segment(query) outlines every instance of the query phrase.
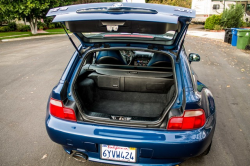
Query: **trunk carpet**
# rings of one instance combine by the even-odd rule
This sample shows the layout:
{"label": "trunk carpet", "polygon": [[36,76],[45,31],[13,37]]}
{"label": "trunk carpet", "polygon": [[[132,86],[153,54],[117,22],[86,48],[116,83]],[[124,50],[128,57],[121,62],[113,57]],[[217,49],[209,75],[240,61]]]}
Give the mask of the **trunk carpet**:
{"label": "trunk carpet", "polygon": [[163,110],[166,106],[164,103],[151,103],[139,102],[125,101],[111,100],[99,99],[101,100],[95,102],[87,108],[89,111],[103,113],[113,115],[128,116],[147,117],[159,117]]}
{"label": "trunk carpet", "polygon": [[163,111],[166,106],[167,102],[167,94],[146,93],[132,92],[124,92],[116,91],[104,90],[96,89],[95,93],[94,94],[94,100],[92,100],[92,102],[85,103],[85,105],[88,111],[103,113],[113,115],[127,116],[148,117],[158,117]]}

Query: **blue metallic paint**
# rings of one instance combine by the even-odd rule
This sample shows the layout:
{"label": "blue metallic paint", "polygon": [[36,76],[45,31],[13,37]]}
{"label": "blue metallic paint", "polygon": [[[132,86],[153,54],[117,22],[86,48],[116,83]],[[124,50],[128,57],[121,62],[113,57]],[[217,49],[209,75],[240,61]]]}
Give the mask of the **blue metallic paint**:
{"label": "blue metallic paint", "polygon": [[[124,4],[123,6],[134,8],[154,9],[155,10],[159,13],[161,13],[167,15],[178,16],[194,18],[196,14],[196,11],[191,9],[180,7],[164,5],[155,4],[143,3],[122,3]],[[49,16],[70,15],[76,13],[77,10],[80,9],[89,8],[108,7],[113,7],[111,6],[115,3],[90,3],[92,4],[88,4],[74,5],[68,6],[68,9],[63,11],[59,10],[55,12],[53,10],[55,9],[50,9],[46,16],[48,17]],[[73,19],[71,16],[70,20],[77,20],[77,19],[73,17]],[[93,20],[91,17],[95,17],[92,13],[92,16],[90,16],[90,19]],[[167,19],[163,19],[165,20],[159,20],[159,22],[162,22]],[[182,11],[180,11],[176,9],[184,10]],[[146,18],[141,18],[138,20],[144,19]],[[57,20],[60,21],[65,21],[63,20]],[[77,14],[80,15],[84,15],[82,14]]]}
{"label": "blue metallic paint", "polygon": [[[182,87],[186,87],[186,109],[202,108],[205,110],[207,117],[207,123],[201,128],[196,130],[186,131],[169,131],[162,129],[145,129],[125,127],[110,126],[106,125],[94,124],[83,122],[71,122],[55,118],[49,114],[49,109],[47,106],[46,126],[48,134],[53,141],[63,146],[67,153],[70,153],[72,150],[83,151],[89,156],[89,160],[111,164],[130,165],[130,164],[120,162],[104,160],[100,159],[100,154],[95,152],[89,152],[84,150],[83,143],[86,142],[91,142],[97,144],[109,144],[113,145],[135,147],[139,149],[144,148],[152,149],[154,152],[151,158],[145,158],[139,157],[140,153],[137,154],[138,160],[136,164],[139,165],[160,165],[177,164],[191,157],[200,155],[208,147],[211,142],[215,128],[215,110],[214,101],[211,93],[207,88],[203,88],[201,92],[195,91],[192,88],[192,81],[191,83],[189,68],[186,66],[189,65],[185,57],[184,50],[181,53],[181,61],[177,62],[175,60],[176,74],[178,83],[179,95],[179,100],[177,100],[173,106],[173,108],[178,108],[181,106],[182,96]],[[60,92],[65,81],[71,82],[82,60],[75,53],[69,63],[62,76],[60,83],[52,90],[52,98],[60,99]],[[74,101],[73,97],[69,96],[69,100]],[[68,139],[72,142],[70,144],[66,143]],[[184,81],[180,81],[182,77]]]}
{"label": "blue metallic paint", "polygon": [[[77,122],[71,122],[56,118],[50,115],[49,110],[49,100],[47,107],[46,120],[45,120],[47,132],[52,140],[57,143],[63,145],[64,150],[69,154],[74,150],[86,153],[92,161],[121,165],[131,165],[131,163],[127,163],[100,159],[99,148],[99,144],[105,144],[123,146],[134,147],[138,148],[137,161],[134,165],[171,165],[178,164],[191,157],[197,156],[204,152],[207,149],[211,142],[215,128],[216,120],[215,106],[213,96],[207,87],[198,81],[193,83],[192,74],[185,50],[180,51],[180,60],[176,62],[175,55],[165,50],[174,49],[173,52],[177,52],[180,41],[184,38],[180,38],[186,33],[187,26],[186,23],[187,19],[180,16],[178,19],[183,24],[181,32],[172,46],[163,46],[163,52],[166,52],[171,55],[174,59],[178,91],[178,97],[172,108],[180,108],[183,100],[182,89],[185,88],[186,102],[186,109],[203,108],[206,114],[206,123],[202,128],[194,130],[178,131],[169,131],[164,129],[154,128],[142,128],[122,127],[88,123],[79,121]],[[67,94],[68,100],[75,101],[71,94],[71,89],[72,81],[75,76],[84,56],[80,58],[75,51],[57,86],[53,89],[49,99],[52,97],[59,100],[61,99],[60,94],[63,88],[65,82],[69,83],[67,90]],[[86,151],[86,142],[89,143],[96,144],[98,152],[92,152]],[[152,158],[142,158],[143,154],[139,154],[141,148],[152,150],[152,155],[146,154]],[[127,43],[107,43],[111,48],[120,47],[127,47]],[[130,43],[130,47],[137,48],[148,48],[148,44]],[[69,6],[68,11],[59,11],[60,14],[74,12],[78,6]],[[167,11],[165,5],[163,9],[158,5],[152,5],[151,7],[162,12]],[[85,43],[81,41],[83,43],[78,48],[92,46],[95,44],[93,43]],[[82,8],[90,6],[88,7],[100,6],[100,4],[90,4],[82,5]],[[191,17],[192,14],[182,13],[186,17]],[[149,7],[147,4],[140,4],[141,7]],[[157,45],[154,45],[154,50],[158,50]],[[176,16],[178,12],[171,11]],[[56,13],[50,13],[47,15],[56,15]],[[175,10],[172,6],[170,10]],[[95,49],[93,47],[88,51]],[[104,5],[109,5],[113,3],[107,4]],[[197,90],[193,88],[199,88]],[[128,4],[133,6],[133,4]]]}
{"label": "blue metallic paint", "polygon": [[[132,18],[130,14],[109,14],[108,18],[107,16],[108,14],[104,13],[100,13],[92,14],[94,13],[85,14],[71,13],[66,15],[58,15],[54,18],[53,22],[72,21],[77,21],[82,20],[86,21],[91,20],[118,20],[123,21],[121,20],[142,21],[150,21],[168,23],[172,23],[177,24],[178,18],[178,16],[168,15],[159,13],[157,14],[134,14],[133,12],[133,16]],[[72,18],[73,16],[73,20]]]}
{"label": "blue metallic paint", "polygon": [[[51,139],[55,142],[64,146],[68,151],[72,150],[83,151],[80,149],[84,149],[83,142],[90,142],[98,144],[104,144],[130,147],[143,148],[153,149],[154,151],[151,161],[145,158],[140,158],[139,153],[137,154],[138,160],[139,165],[156,164],[168,164],[173,163],[173,159],[176,162],[181,162],[188,158],[199,155],[208,147],[211,142],[214,130],[215,124],[215,119],[213,114],[208,119],[206,125],[200,129],[189,131],[169,131],[162,129],[143,129],[124,127],[110,126],[97,124],[93,124],[81,122],[71,122],[58,119],[52,116],[49,116],[46,122],[47,131]],[[90,158],[100,159],[99,153],[94,152],[90,152],[84,151]],[[68,145],[66,140],[72,140],[72,146]],[[105,161],[111,164],[115,164],[117,162],[109,161]]]}

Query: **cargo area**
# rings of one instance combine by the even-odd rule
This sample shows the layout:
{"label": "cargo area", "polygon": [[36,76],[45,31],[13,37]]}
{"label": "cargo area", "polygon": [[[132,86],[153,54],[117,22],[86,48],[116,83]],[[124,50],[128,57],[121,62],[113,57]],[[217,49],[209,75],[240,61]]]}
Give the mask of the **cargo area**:
{"label": "cargo area", "polygon": [[121,69],[99,68],[98,65],[92,65],[92,69],[82,70],[82,72],[77,80],[76,86],[75,90],[85,114],[91,116],[111,118],[113,116],[120,116],[131,117],[136,120],[145,118],[147,120],[155,120],[160,117],[175,95],[175,82],[173,76],[172,69],[167,69],[164,71],[159,72],[155,71],[141,70]]}

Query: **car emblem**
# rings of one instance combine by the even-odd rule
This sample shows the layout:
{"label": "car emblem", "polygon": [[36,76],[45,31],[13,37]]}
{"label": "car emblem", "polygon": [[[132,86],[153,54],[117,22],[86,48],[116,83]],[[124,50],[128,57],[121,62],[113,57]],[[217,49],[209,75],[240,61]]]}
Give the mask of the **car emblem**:
{"label": "car emblem", "polygon": [[121,3],[115,3],[111,6],[114,7],[122,7],[124,5]]}
{"label": "car emblem", "polygon": [[189,13],[192,13],[192,10],[184,9],[176,8],[173,10],[177,11]]}

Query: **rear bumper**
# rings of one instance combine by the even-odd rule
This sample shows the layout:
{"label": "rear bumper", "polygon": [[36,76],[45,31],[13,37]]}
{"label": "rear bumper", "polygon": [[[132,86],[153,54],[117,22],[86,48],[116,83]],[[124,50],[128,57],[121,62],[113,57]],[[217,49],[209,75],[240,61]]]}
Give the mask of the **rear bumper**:
{"label": "rear bumper", "polygon": [[131,165],[131,163],[126,163],[107,160],[102,160],[100,157],[99,149],[100,144],[115,145],[120,146],[133,147],[137,147],[137,161],[134,165],[170,165],[177,164],[191,157],[199,155],[205,151],[209,145],[211,143],[215,127],[215,115],[211,115],[207,120],[206,125],[201,129],[190,131],[170,131],[159,129],[147,129],[129,128],[113,126],[109,126],[97,124],[81,123],[72,122],[61,120],[49,115],[46,119],[46,126],[48,134],[53,141],[59,144],[63,145],[64,149],[69,152],[73,150],[80,151],[88,155],[89,160],[99,162],[123,165]]}

